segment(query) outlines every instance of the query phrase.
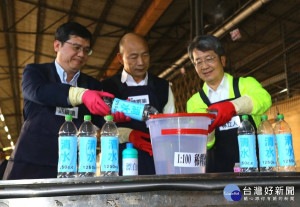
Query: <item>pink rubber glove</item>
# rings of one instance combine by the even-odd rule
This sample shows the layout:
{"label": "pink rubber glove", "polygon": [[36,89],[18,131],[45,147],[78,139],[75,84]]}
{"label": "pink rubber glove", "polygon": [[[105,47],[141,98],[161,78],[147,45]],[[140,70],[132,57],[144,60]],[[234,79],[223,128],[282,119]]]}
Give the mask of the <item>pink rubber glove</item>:
{"label": "pink rubber glove", "polygon": [[122,112],[118,112],[118,111],[114,113],[112,113],[114,122],[118,123],[123,122],[127,122],[131,121],[131,118],[128,116],[124,116],[126,115]]}
{"label": "pink rubber glove", "polygon": [[152,148],[152,147],[151,143],[143,139],[143,138],[148,139],[150,139],[150,135],[141,131],[136,130],[132,130],[132,131],[129,136],[129,142],[133,143],[134,147],[141,150],[148,152],[150,155],[151,156],[153,155]]}
{"label": "pink rubber glove", "polygon": [[102,116],[109,115],[111,110],[105,103],[102,99],[103,96],[114,98],[114,95],[113,95],[109,93],[100,91],[92,90],[88,90],[84,92],[82,97],[82,101],[92,114],[98,115]]}
{"label": "pink rubber glove", "polygon": [[213,123],[209,126],[208,133],[210,133],[217,127],[222,126],[226,123],[230,121],[235,114],[236,116],[236,111],[234,106],[230,101],[226,101],[224,102],[213,104],[209,107],[208,106],[207,111],[213,110],[217,110],[217,116]]}

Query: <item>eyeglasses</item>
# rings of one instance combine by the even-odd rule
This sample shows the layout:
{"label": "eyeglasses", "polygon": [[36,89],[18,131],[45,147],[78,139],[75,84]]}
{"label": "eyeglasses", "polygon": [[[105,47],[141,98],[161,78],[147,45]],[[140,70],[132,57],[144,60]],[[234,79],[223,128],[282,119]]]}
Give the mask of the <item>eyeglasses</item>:
{"label": "eyeglasses", "polygon": [[82,45],[76,43],[66,42],[68,41],[64,42],[67,43],[71,45],[72,45],[73,50],[77,52],[77,53],[83,51],[84,54],[90,56],[92,53],[92,49],[88,47],[82,47]]}
{"label": "eyeglasses", "polygon": [[204,59],[206,60],[198,60],[193,64],[197,67],[195,68],[200,68],[202,67],[204,62],[209,65],[213,64],[215,60],[216,56],[208,56]]}

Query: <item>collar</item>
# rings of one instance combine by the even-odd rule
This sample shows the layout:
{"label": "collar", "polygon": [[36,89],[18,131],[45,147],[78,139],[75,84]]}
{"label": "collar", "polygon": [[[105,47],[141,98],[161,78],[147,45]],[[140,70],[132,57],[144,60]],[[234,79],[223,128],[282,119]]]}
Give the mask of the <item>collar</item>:
{"label": "collar", "polygon": [[216,91],[214,91],[208,84],[207,87],[207,96],[209,97],[211,93],[217,92],[218,91],[223,90],[228,88],[228,79],[225,73],[224,74],[224,75],[221,82]]}
{"label": "collar", "polygon": [[125,83],[129,86],[144,86],[148,84],[148,73],[147,71],[145,79],[140,82],[141,83],[136,83],[132,76],[123,68],[123,70],[121,76],[121,82],[123,83],[127,82]]}
{"label": "collar", "polygon": [[57,63],[57,60],[55,60],[55,62],[56,70],[59,76],[62,83],[67,84],[74,86],[77,86],[77,81],[80,75],[80,71],[76,73],[70,82],[67,82],[67,74],[63,68]]}

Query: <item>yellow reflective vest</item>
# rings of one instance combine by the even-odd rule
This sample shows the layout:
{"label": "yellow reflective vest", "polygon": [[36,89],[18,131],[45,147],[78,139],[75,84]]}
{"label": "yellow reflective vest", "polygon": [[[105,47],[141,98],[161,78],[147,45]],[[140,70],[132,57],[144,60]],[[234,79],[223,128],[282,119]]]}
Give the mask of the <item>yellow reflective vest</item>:
{"label": "yellow reflective vest", "polygon": [[[253,103],[253,109],[250,115],[251,115],[256,125],[256,127],[260,124],[261,120],[260,116],[264,113],[271,107],[272,103],[270,94],[265,90],[257,80],[252,77],[239,77],[239,89],[241,96],[248,95],[252,99]],[[187,105],[187,113],[203,113],[203,109],[208,107],[203,101],[200,96],[199,91],[188,100]],[[230,85],[229,88],[229,95],[228,99],[234,98],[233,81],[233,76],[227,73],[225,73],[226,76]],[[208,84],[204,83],[203,88],[204,93],[207,95],[207,85]],[[211,143],[207,143],[208,149],[212,147],[214,143],[215,139]]]}

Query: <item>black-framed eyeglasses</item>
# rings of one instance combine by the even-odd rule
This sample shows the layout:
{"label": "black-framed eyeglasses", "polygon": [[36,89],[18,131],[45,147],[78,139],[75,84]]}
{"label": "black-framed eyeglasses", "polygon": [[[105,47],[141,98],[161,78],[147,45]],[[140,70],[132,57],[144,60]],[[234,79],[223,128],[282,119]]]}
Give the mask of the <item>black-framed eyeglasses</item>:
{"label": "black-framed eyeglasses", "polygon": [[201,68],[203,66],[204,62],[209,65],[213,64],[215,60],[216,56],[207,56],[204,60],[200,60],[200,59],[195,62],[194,64],[196,67],[197,68]]}
{"label": "black-framed eyeglasses", "polygon": [[79,52],[83,51],[84,54],[90,56],[92,53],[92,49],[88,47],[84,47],[81,45],[76,43],[66,42],[68,41],[64,42],[67,43],[71,45],[72,45],[73,50],[77,52]]}

